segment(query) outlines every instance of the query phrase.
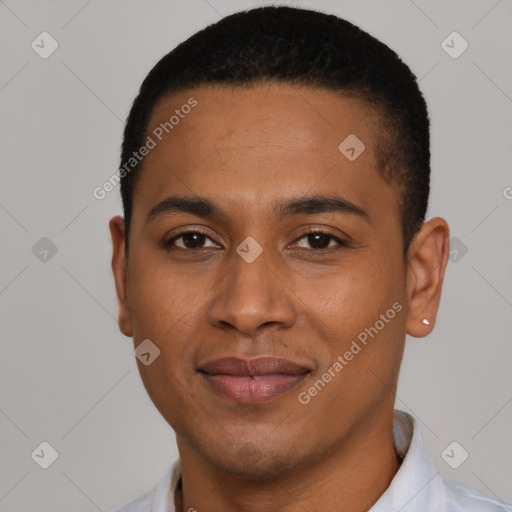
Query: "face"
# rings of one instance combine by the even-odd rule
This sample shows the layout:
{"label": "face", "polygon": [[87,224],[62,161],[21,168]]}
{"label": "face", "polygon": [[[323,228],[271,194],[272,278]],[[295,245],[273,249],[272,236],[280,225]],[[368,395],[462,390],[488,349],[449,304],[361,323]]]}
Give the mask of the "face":
{"label": "face", "polygon": [[[272,475],[314,459],[342,445],[360,427],[373,424],[393,409],[395,387],[404,343],[411,290],[407,285],[407,269],[402,254],[401,219],[398,188],[379,177],[373,148],[378,134],[375,119],[360,102],[322,90],[271,84],[246,88],[200,88],[163,98],[153,112],[147,133],[156,143],[145,158],[143,173],[136,187],[130,235],[129,263],[125,263],[122,218],[111,219],[116,283],[121,306],[120,327],[126,336],[133,336],[135,347],[148,338],[161,352],[148,367],[138,361],[141,378],[153,402],[177,434],[178,447],[192,451],[216,467],[240,474]],[[340,150],[339,145],[353,133],[366,146],[362,153],[353,138]],[[178,123],[160,133],[177,108],[180,112]]]}

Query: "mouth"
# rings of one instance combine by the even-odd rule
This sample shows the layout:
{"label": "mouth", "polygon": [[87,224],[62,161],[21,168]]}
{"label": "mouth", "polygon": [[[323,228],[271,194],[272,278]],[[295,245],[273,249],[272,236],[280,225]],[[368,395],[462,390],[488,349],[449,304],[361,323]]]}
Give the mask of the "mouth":
{"label": "mouth", "polygon": [[285,359],[270,357],[261,357],[249,360],[230,357],[210,361],[200,366],[198,372],[212,390],[240,403],[249,404],[268,401],[296,388],[312,370],[309,368]]}

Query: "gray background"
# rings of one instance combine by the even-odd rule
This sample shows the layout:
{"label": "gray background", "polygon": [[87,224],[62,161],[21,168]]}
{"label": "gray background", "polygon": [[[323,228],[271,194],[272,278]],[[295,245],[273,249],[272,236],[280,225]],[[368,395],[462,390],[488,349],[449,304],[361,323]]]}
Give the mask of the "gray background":
{"label": "gray background", "polygon": [[[142,386],[134,359],[132,341],[118,332],[116,298],[110,269],[111,247],[107,224],[110,217],[122,211],[118,189],[99,202],[91,193],[117,170],[124,118],[145,74],[160,57],[193,32],[231,12],[264,2],[223,0],[161,1],[43,1],[0,0],[0,30],[4,61],[0,72],[1,138],[0,224],[3,250],[0,271],[1,330],[0,459],[0,512],[111,510],[154,486],[177,454],[173,433],[154,407]],[[429,216],[443,215],[460,241],[448,267],[442,302],[435,331],[427,339],[408,338],[395,406],[413,414],[421,421],[424,438],[440,471],[487,494],[512,502],[512,340],[512,229],[512,188],[510,131],[512,118],[512,4],[511,0],[447,1],[406,0],[384,1],[287,1],[288,5],[311,6],[347,18],[394,48],[419,77],[432,117],[433,185]],[[440,454],[454,440],[468,451],[470,457],[456,470],[449,467]],[[42,31],[48,31],[60,46],[48,59],[42,59],[30,46]],[[440,43],[455,30],[469,43],[469,48],[455,60],[444,51]],[[60,454],[46,471],[36,464],[30,454],[44,440]],[[56,255],[41,253],[47,240],[32,248],[45,236],[57,247]]]}

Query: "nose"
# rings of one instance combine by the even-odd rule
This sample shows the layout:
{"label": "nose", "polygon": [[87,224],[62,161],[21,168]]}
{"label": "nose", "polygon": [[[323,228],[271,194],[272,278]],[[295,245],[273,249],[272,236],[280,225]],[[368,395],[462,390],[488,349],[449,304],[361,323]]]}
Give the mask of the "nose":
{"label": "nose", "polygon": [[293,293],[287,286],[283,277],[279,277],[278,269],[270,268],[268,259],[264,251],[256,260],[248,263],[235,252],[230,259],[230,269],[216,287],[215,293],[210,304],[209,313],[211,323],[217,327],[231,327],[246,335],[254,336],[265,326],[273,325],[288,328],[294,324],[296,312],[293,306]]}

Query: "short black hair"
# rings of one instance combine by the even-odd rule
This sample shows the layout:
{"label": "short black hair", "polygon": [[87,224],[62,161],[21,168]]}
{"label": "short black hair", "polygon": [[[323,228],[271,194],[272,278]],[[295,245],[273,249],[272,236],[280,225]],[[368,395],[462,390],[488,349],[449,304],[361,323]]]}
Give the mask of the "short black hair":
{"label": "short black hair", "polygon": [[133,104],[125,126],[121,160],[121,190],[126,228],[126,253],[127,257],[134,191],[144,163],[143,159],[126,172],[126,163],[145,143],[150,117],[158,101],[165,95],[201,86],[218,86],[245,87],[271,82],[326,89],[363,100],[370,106],[378,121],[374,150],[380,175],[388,182],[392,180],[401,186],[401,204],[403,248],[405,257],[411,241],[423,224],[427,208],[430,188],[430,156],[429,121],[427,106],[414,75],[393,50],[355,25],[336,16],[312,10],[279,6],[267,6],[232,14],[194,34],[162,58],[147,75]]}

